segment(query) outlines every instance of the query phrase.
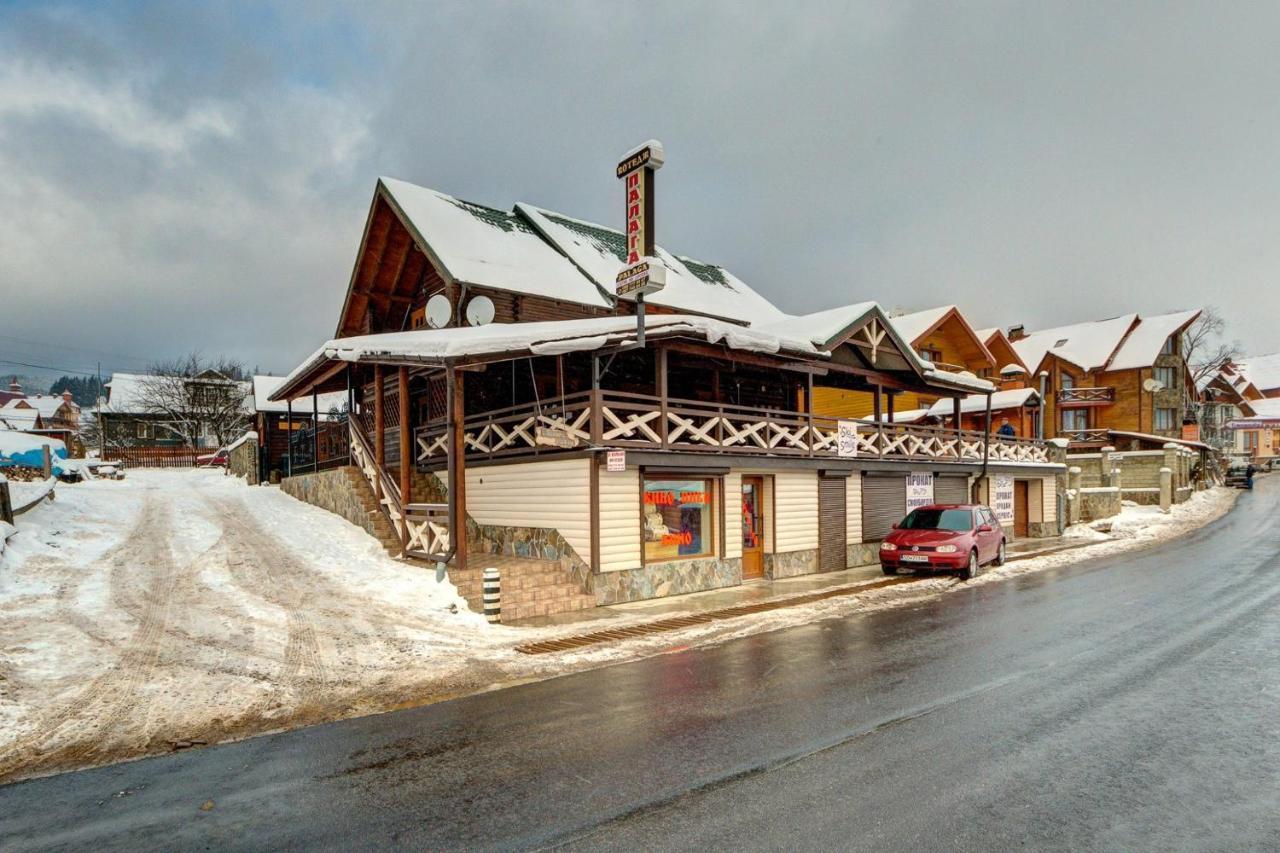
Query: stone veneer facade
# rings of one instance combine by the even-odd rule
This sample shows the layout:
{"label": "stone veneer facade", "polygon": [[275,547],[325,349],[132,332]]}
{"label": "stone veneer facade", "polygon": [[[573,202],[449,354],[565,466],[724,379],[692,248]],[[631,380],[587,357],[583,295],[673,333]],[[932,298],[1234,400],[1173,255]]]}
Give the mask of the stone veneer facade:
{"label": "stone veneer facade", "polygon": [[371,535],[378,537],[374,516],[361,503],[358,487],[362,485],[368,488],[359,469],[352,465],[285,478],[281,483],[282,491],[300,500],[330,511],[363,529]]}
{"label": "stone veneer facade", "polygon": [[259,445],[257,439],[251,438],[242,442],[236,447],[230,451],[228,462],[230,473],[236,476],[244,477],[249,485],[258,485],[260,480],[259,469]]}
{"label": "stone veneer facade", "polygon": [[764,555],[765,576],[770,579],[781,579],[816,573],[819,567],[819,557],[817,549],[801,550]]}
{"label": "stone veneer facade", "polygon": [[742,583],[742,567],[740,558],[693,558],[643,566],[639,569],[603,572],[594,576],[595,593],[598,604],[605,605],[690,593],[738,585]]}

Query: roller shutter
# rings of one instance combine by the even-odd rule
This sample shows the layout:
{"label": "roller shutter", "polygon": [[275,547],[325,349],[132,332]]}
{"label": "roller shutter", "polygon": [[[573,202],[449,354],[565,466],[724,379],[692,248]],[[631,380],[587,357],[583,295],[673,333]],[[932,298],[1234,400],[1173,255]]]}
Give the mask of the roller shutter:
{"label": "roller shutter", "polygon": [[968,483],[968,478],[964,476],[936,476],[934,480],[934,499],[936,503],[945,504],[964,504],[970,502]]}
{"label": "roller shutter", "polygon": [[868,476],[862,479],[862,503],[863,541],[880,541],[890,532],[893,524],[901,520],[905,513],[906,495],[906,477],[901,475],[883,476]]}
{"label": "roller shutter", "polygon": [[819,477],[819,571],[836,571],[846,569],[846,477]]}

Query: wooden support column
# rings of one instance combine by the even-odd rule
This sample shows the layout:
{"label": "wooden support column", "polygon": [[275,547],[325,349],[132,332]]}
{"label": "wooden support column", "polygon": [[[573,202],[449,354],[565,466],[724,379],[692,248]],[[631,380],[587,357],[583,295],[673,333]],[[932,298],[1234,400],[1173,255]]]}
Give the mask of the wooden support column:
{"label": "wooden support column", "polygon": [[285,477],[292,476],[293,450],[293,438],[294,436],[292,414],[292,400],[291,398],[286,401],[287,424],[286,429],[286,455],[285,457],[286,465]]}
{"label": "wooden support column", "polygon": [[666,450],[668,443],[668,350],[664,347],[658,347],[656,351],[656,384],[660,407],[660,434],[662,447]]}
{"label": "wooden support column", "polygon": [[886,392],[887,414],[887,419],[890,423],[894,423],[896,393],[892,392]]}
{"label": "wooden support column", "polygon": [[962,458],[962,402],[961,398],[957,397],[953,399],[953,412],[954,426],[956,434],[956,451],[957,459]]}
{"label": "wooden support column", "polygon": [[[376,467],[380,473],[385,470],[385,439],[384,416],[384,397],[382,364],[375,364],[374,369],[374,428],[375,458]],[[374,480],[377,499],[381,500],[383,496],[382,491],[381,476]]]}
{"label": "wooden support column", "polygon": [[318,436],[320,415],[318,409],[318,395],[313,387],[312,404],[313,421],[312,438],[312,457],[313,461],[312,470],[314,472],[319,470],[318,445]]}
{"label": "wooden support column", "polygon": [[813,449],[815,442],[815,435],[813,427],[813,373],[806,374],[805,398],[805,408],[807,428],[806,444],[809,456],[813,456]]}
{"label": "wooden support column", "polygon": [[882,391],[881,386],[877,384],[873,390],[873,415],[878,436],[877,445],[877,454],[883,454],[883,435],[884,427],[882,419],[881,403],[882,401]]}
{"label": "wooden support column", "polygon": [[408,389],[409,376],[408,367],[402,366],[398,368],[398,385],[400,455],[399,476],[402,507],[407,507],[412,499],[412,482],[411,473],[413,464],[412,441],[410,426],[410,411]]}
{"label": "wooden support column", "polygon": [[466,571],[467,565],[465,475],[465,439],[464,371],[453,370],[452,410],[449,414],[450,429],[449,444],[449,458],[453,463],[449,486],[449,499],[452,503],[451,518],[456,529],[450,529],[451,542],[455,545],[454,564],[459,571]]}

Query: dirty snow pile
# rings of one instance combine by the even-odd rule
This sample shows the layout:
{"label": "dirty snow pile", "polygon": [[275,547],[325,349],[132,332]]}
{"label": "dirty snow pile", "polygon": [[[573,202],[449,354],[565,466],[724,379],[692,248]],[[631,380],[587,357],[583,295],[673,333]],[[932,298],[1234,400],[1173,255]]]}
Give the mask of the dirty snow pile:
{"label": "dirty snow pile", "polygon": [[391,559],[369,535],[333,515],[295,500],[275,488],[251,487],[218,471],[185,469],[180,471],[135,470],[125,481],[97,480],[58,486],[57,498],[22,515],[0,561],[0,777],[97,763],[172,748],[173,744],[207,742],[390,708],[480,689],[531,670],[512,649],[516,629],[487,626],[434,571]]}

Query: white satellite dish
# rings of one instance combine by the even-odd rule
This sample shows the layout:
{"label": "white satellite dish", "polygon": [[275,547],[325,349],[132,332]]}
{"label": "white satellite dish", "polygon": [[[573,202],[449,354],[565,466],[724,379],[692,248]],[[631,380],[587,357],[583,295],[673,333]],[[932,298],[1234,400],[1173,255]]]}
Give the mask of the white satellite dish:
{"label": "white satellite dish", "polygon": [[1165,387],[1163,383],[1154,378],[1148,378],[1143,383],[1143,389],[1149,393],[1153,393],[1163,389]]}
{"label": "white satellite dish", "polygon": [[442,294],[436,294],[428,300],[426,306],[427,324],[434,329],[439,329],[448,325],[452,315],[452,307],[447,297]]}
{"label": "white satellite dish", "polygon": [[466,319],[470,326],[483,326],[493,322],[495,315],[495,305],[489,297],[482,295],[478,295],[469,301],[466,308]]}

